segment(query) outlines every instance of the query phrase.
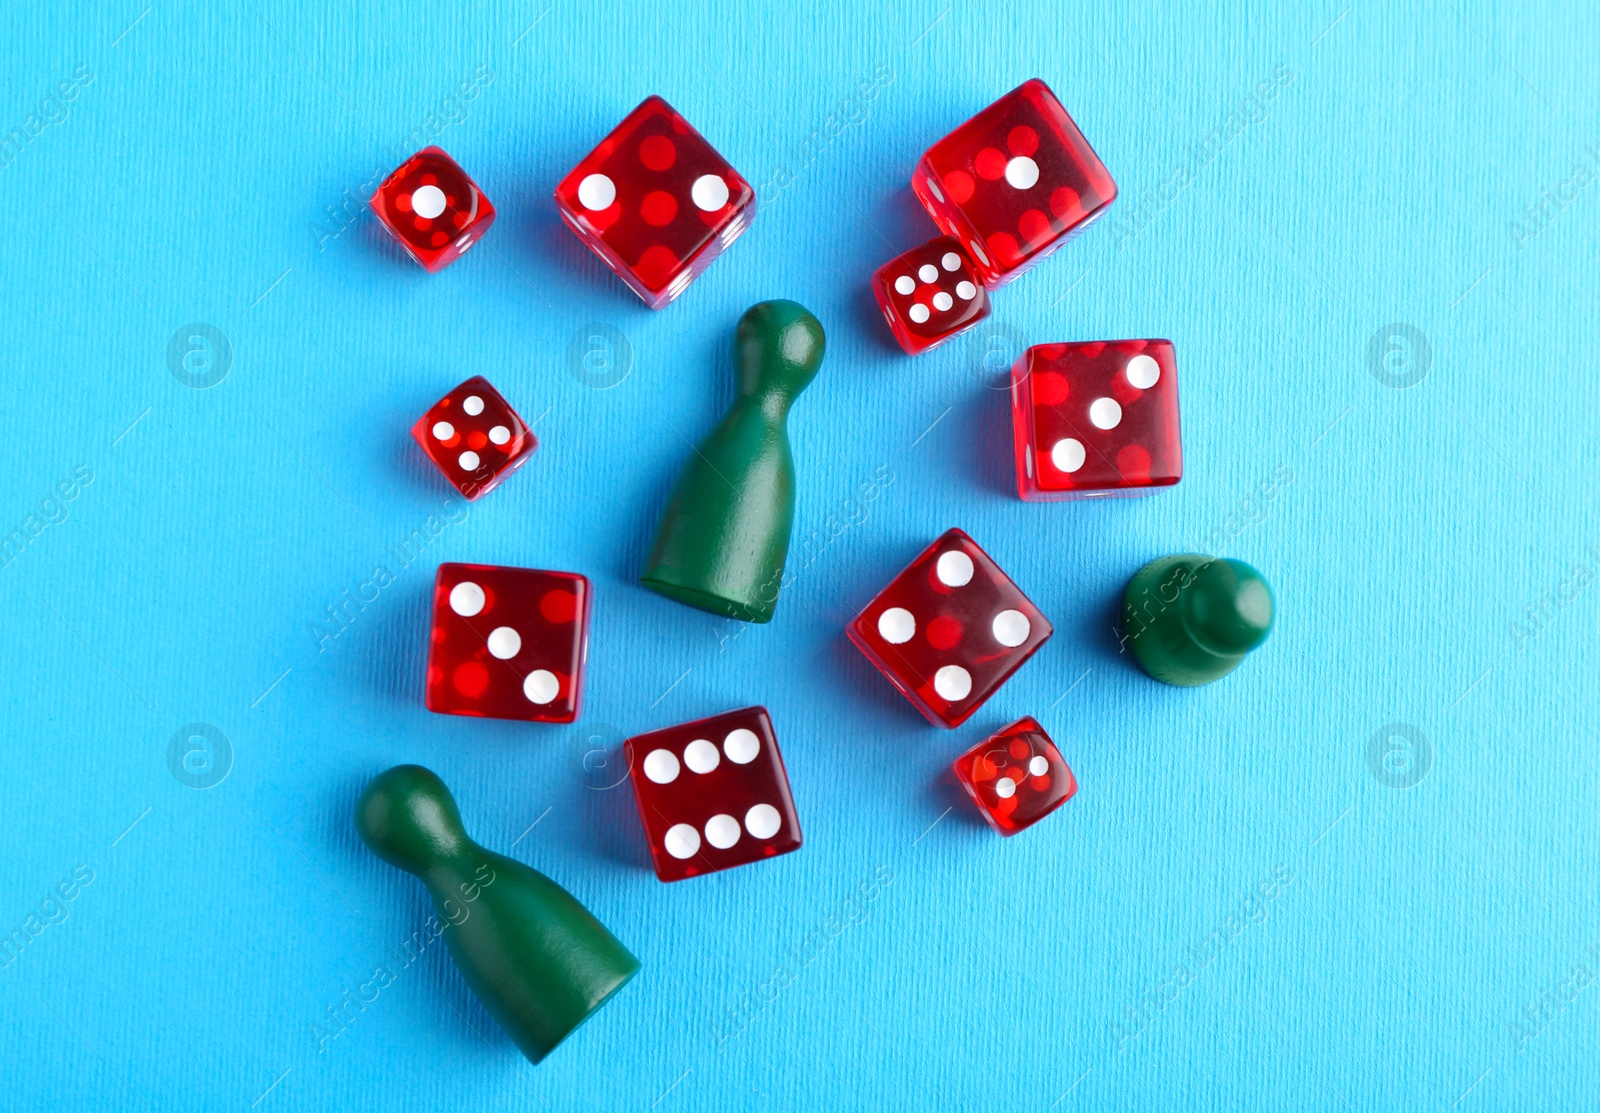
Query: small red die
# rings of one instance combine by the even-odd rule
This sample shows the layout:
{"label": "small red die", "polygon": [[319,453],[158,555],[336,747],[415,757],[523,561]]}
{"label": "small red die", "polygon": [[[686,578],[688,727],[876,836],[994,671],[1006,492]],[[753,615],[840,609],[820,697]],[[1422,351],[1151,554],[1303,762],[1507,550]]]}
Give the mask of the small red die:
{"label": "small red die", "polygon": [[762,860],[799,849],[802,839],[786,772],[766,708],[751,707],[634,737],[627,742],[630,774],[656,873],[661,881],[673,881]]}
{"label": "small red die", "polygon": [[1183,474],[1174,348],[1168,340],[1151,339],[1034,346],[1023,353],[1012,372],[1013,436],[1019,497],[1032,501],[1149,494],[1156,488],[1177,484]]}
{"label": "small red die", "polygon": [[414,154],[381,184],[369,202],[380,222],[428,272],[437,272],[457,260],[490,229],[496,214],[493,205],[461,167],[437,146],[430,146]]}
{"label": "small red die", "polygon": [[444,563],[437,570],[425,694],[426,707],[439,713],[570,724],[578,716],[586,657],[591,594],[589,582],[583,575],[477,564]]}
{"label": "small red die", "polygon": [[951,729],[963,723],[1054,633],[1050,622],[966,533],[952,528],[928,548],[865,608],[847,628],[848,637],[931,722]]}
{"label": "small red die", "polygon": [[467,499],[474,500],[487,493],[522,466],[537,447],[537,439],[506,400],[482,376],[475,376],[453,389],[413,425],[412,434],[429,458]]}
{"label": "small red die", "polygon": [[1011,281],[1087,227],[1117,196],[1112,177],[1048,87],[1040,79],[1032,79],[987,107],[926,151],[913,173],[912,188],[941,230],[964,243],[990,290]]}
{"label": "small red die", "polygon": [[756,209],[754,189],[721,155],[660,96],[647,97],[556,187],[555,200],[567,225],[653,309],[663,308],[684,291],[753,221]]}
{"label": "small red die", "polygon": [[957,758],[953,765],[955,774],[991,826],[1001,835],[1009,837],[1037,822],[1072,798],[1077,788],[1074,775],[1045,731],[1033,717],[1024,717]]}
{"label": "small red die", "polygon": [[989,299],[981,279],[964,249],[956,239],[945,235],[906,253],[879,269],[873,277],[873,292],[894,336],[908,355],[918,355],[985,319],[990,313]]}

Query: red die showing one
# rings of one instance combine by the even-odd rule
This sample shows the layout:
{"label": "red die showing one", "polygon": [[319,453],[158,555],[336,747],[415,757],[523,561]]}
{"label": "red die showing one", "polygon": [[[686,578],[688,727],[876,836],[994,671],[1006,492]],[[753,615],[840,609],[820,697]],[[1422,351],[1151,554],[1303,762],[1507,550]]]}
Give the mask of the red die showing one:
{"label": "red die showing one", "polygon": [[474,500],[487,493],[524,464],[538,446],[537,439],[506,400],[482,376],[475,376],[453,389],[414,424],[412,434],[427,455],[467,499]]}
{"label": "red die showing one", "polygon": [[414,154],[382,183],[368,202],[382,224],[426,271],[437,272],[455,261],[483,236],[495,219],[495,209],[473,180],[442,149],[432,145]]}
{"label": "red die showing one", "polygon": [[1051,624],[975,542],[960,529],[951,529],[927,549],[866,607],[847,628],[848,637],[931,722],[951,729],[962,724],[1054,633]]}
{"label": "red die showing one", "polygon": [[990,313],[989,298],[978,273],[958,241],[945,235],[906,253],[879,269],[873,277],[873,292],[894,335],[907,354],[918,355],[985,319]]}
{"label": "red die showing one", "polygon": [[800,848],[802,838],[783,762],[766,708],[751,707],[635,737],[627,741],[630,774],[656,873],[661,880],[669,882],[766,859]]}
{"label": "red die showing one", "polygon": [[586,655],[591,593],[588,580],[583,575],[486,565],[444,563],[437,572],[426,684],[426,706],[433,712],[543,722],[571,723],[578,717]]}
{"label": "red die showing one", "polygon": [[1116,186],[1105,167],[1048,87],[1041,80],[1031,79],[977,114],[926,151],[913,173],[912,188],[941,230],[964,243],[989,289],[1003,285],[1064,244],[1101,214],[1116,196]]}
{"label": "red die showing one", "polygon": [[685,290],[753,221],[756,209],[754,189],[709,143],[659,96],[650,96],[628,115],[558,186],[554,195],[562,217],[575,233],[653,309],[663,308]]}
{"label": "red die showing one", "polygon": [[957,758],[953,765],[955,774],[993,828],[1007,838],[1039,821],[1070,799],[1077,790],[1076,779],[1055,745],[1036,720],[1026,716]]}
{"label": "red die showing one", "polygon": [[1019,497],[1032,501],[1148,494],[1152,489],[1176,484],[1182,476],[1182,461],[1174,348],[1168,340],[1153,339],[1035,346],[1025,352],[1012,369],[1014,445]]}

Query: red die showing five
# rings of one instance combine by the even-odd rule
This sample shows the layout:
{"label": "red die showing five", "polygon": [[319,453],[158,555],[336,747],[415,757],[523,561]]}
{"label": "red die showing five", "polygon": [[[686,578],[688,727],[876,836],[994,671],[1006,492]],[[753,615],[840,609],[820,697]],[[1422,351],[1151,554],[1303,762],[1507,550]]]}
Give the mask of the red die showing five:
{"label": "red die showing five", "polygon": [[554,196],[564,221],[653,309],[661,309],[685,290],[748,226],[755,216],[755,192],[741,175],[659,96],[648,97],[557,186]]}
{"label": "red die showing five", "polygon": [[800,848],[802,838],[786,773],[767,711],[762,707],[751,707],[632,738],[627,742],[630,773],[656,874],[668,882],[758,861]]}
{"label": "red die showing five", "polygon": [[956,239],[945,235],[906,253],[878,270],[873,279],[873,292],[895,337],[907,354],[915,355],[932,348],[986,318],[990,312],[989,299],[972,261]]}
{"label": "red die showing five", "polygon": [[1155,488],[1176,484],[1183,474],[1174,349],[1168,340],[1152,339],[1035,346],[1027,350],[1013,367],[1013,436],[1019,497],[1031,501],[1146,494]]}
{"label": "red die showing five", "polygon": [[1055,745],[1036,720],[1026,716],[957,758],[953,765],[955,774],[993,828],[1003,836],[1009,837],[1039,821],[1070,799],[1078,789],[1074,776]]}
{"label": "red die showing five", "polygon": [[859,614],[846,631],[851,640],[932,723],[952,728],[962,724],[1054,633],[1051,624],[975,542],[960,529],[951,529],[927,549]]}
{"label": "red die showing five", "polygon": [[433,462],[469,501],[481,497],[522,466],[537,447],[538,441],[507,401],[480,375],[461,383],[431,408],[412,428],[412,435]]}
{"label": "red die showing five", "polygon": [[543,722],[572,723],[578,716],[587,650],[587,631],[591,597],[589,581],[581,575],[486,565],[444,563],[438,566],[426,682],[426,706],[433,712]]}
{"label": "red die showing five", "polygon": [[426,271],[438,272],[460,257],[489,229],[496,216],[493,205],[461,167],[437,146],[430,146],[413,155],[384,181],[368,202],[382,224]]}
{"label": "red die showing five", "polygon": [[1117,193],[1108,171],[1048,87],[1034,78],[996,101],[927,150],[913,173],[912,188],[940,229],[965,244],[988,288],[1005,284],[1068,241],[1105,210]]}

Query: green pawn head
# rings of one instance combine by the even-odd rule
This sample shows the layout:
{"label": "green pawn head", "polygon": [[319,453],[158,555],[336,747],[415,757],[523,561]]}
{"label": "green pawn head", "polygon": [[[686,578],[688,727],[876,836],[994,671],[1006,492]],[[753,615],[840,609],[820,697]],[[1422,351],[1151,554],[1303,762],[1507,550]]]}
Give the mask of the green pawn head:
{"label": "green pawn head", "polygon": [[358,800],[355,819],[358,833],[373,852],[390,864],[414,874],[423,875],[435,864],[456,857],[474,845],[464,830],[455,800],[441,779],[431,771],[418,765],[399,765],[372,779]]}
{"label": "green pawn head", "polygon": [[804,307],[793,301],[775,300],[756,304],[744,313],[737,327],[734,350],[739,398],[765,397],[779,401],[785,410],[818,373],[824,356],[825,338],[821,323]]}
{"label": "green pawn head", "polygon": [[1270,632],[1273,620],[1274,602],[1270,589],[1258,571],[1246,563],[1231,559],[1217,559],[1198,569],[1180,597],[1179,607],[1188,633],[1200,647],[1220,657],[1241,657],[1261,644]]}

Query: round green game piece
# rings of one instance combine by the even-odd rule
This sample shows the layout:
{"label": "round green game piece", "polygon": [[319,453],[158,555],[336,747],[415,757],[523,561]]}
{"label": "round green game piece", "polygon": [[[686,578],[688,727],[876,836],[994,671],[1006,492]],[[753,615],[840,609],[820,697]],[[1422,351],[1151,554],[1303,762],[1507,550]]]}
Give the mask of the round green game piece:
{"label": "round green game piece", "polygon": [[1150,677],[1178,686],[1200,686],[1225,676],[1266,639],[1272,626],[1276,606],[1269,586],[1257,570],[1244,562],[1195,554],[1181,554],[1159,559],[1144,566],[1130,580],[1123,595],[1122,622],[1127,647]]}

